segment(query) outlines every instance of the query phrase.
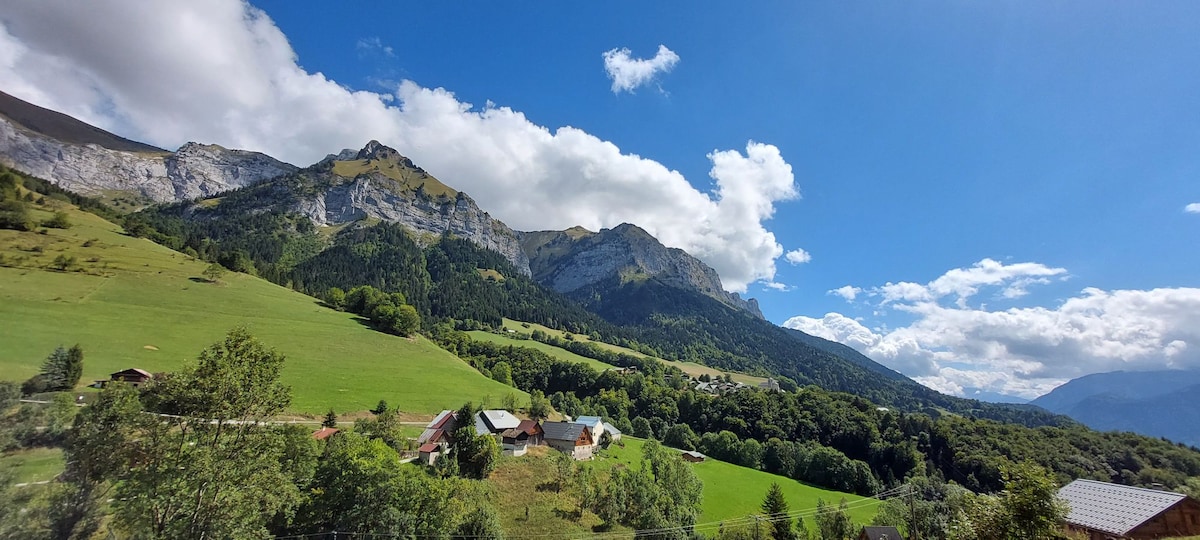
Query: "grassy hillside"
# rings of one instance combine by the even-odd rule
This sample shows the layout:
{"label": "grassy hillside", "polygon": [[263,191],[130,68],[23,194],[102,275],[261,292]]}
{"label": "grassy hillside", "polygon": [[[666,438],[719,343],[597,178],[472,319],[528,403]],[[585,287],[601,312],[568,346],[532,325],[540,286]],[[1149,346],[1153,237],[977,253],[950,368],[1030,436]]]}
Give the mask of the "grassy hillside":
{"label": "grassy hillside", "polygon": [[[726,371],[691,362],[673,361],[658,359],[666,364],[677,368],[693,378],[706,374],[715,378],[729,373],[735,381],[754,386],[766,381],[767,378]],[[528,334],[534,330],[540,330],[548,334],[562,337],[568,334],[563,331],[546,327],[540,324],[523,322],[505,318],[503,328],[515,332]],[[598,366],[611,367],[606,364],[585,358],[565,350],[531,341],[511,340],[515,342],[528,343],[530,347],[538,348],[560,358],[575,361],[581,358],[593,363],[599,369],[604,369]],[[594,343],[604,349],[643,358],[649,356],[632,349],[598,341],[593,341],[585,335],[579,334],[573,334],[571,338],[577,341]],[[543,349],[534,345],[541,345],[549,348]],[[560,354],[570,355],[570,357],[556,356]],[[475,339],[485,339],[476,336]],[[489,335],[500,337],[494,334]]]}
{"label": "grassy hillside", "polygon": [[[79,343],[85,351],[83,385],[129,366],[154,371],[172,370],[197,356],[201,349],[221,339],[230,327],[246,325],[257,338],[288,356],[282,379],[293,388],[292,412],[321,413],[331,407],[339,412],[366,410],[382,399],[406,412],[429,413],[458,406],[467,400],[497,403],[505,393],[525,394],[484,377],[463,362],[422,338],[411,340],[375,332],[352,315],[325,308],[309,297],[245,274],[227,273],[213,284],[200,277],[207,264],[145,240],[124,236],[117,225],[51,200],[68,213],[74,226],[68,229],[47,229],[46,234],[0,230],[0,368],[6,379],[22,380],[36,373],[44,358],[57,346]],[[49,269],[60,256],[75,257],[67,272]],[[37,212],[39,219],[51,214]]]}
{"label": "grassy hillside", "polygon": [[582,356],[569,351],[530,339],[518,339],[484,331],[468,331],[472,339],[517,347],[525,347],[539,350],[561,360],[572,362],[584,363],[599,371],[615,367],[600,361]]}

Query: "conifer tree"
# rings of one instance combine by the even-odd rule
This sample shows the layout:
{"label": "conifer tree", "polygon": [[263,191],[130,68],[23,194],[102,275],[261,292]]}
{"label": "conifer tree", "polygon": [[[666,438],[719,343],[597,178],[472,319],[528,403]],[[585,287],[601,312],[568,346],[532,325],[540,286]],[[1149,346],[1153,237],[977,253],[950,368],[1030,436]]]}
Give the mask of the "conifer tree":
{"label": "conifer tree", "polygon": [[337,423],[337,416],[334,410],[331,407],[323,419],[321,426],[327,428],[332,428],[336,427]]}
{"label": "conifer tree", "polygon": [[795,540],[796,536],[793,527],[792,519],[788,516],[789,506],[779,485],[773,482],[764,499],[761,507],[763,512],[772,524],[772,538],[776,540]]}

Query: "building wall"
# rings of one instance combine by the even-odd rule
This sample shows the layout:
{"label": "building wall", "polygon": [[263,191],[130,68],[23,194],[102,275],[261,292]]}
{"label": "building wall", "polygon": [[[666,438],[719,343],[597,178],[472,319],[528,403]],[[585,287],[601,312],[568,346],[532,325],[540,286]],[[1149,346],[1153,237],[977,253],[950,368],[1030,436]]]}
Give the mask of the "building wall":
{"label": "building wall", "polygon": [[1189,499],[1185,499],[1166,511],[1133,530],[1129,536],[1135,539],[1155,539],[1168,537],[1200,535],[1200,503]]}

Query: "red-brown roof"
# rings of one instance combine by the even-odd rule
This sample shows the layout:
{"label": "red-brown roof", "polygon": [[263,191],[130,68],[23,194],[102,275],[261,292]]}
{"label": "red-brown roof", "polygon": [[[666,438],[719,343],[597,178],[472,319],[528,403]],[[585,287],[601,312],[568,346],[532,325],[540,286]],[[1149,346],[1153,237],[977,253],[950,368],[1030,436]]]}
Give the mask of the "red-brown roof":
{"label": "red-brown roof", "polygon": [[535,435],[543,431],[539,423],[533,420],[522,420],[516,429],[530,435]]}
{"label": "red-brown roof", "polygon": [[319,440],[324,440],[335,434],[340,431],[336,428],[322,427],[322,428],[312,433],[312,438]]}
{"label": "red-brown roof", "polygon": [[419,447],[418,451],[422,453],[432,453],[438,450],[439,446],[433,443],[429,443]]}

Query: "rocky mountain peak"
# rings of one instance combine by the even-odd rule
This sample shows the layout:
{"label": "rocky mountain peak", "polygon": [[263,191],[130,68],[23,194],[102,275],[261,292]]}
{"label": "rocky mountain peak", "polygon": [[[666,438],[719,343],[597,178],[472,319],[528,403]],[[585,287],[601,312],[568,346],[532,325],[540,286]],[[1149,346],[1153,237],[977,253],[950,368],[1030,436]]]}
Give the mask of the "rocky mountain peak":
{"label": "rocky mountain peak", "polygon": [[756,301],[743,299],[737,294],[724,291],[719,276],[714,269],[680,249],[666,247],[652,235],[637,225],[625,223],[593,233],[578,226],[564,231],[545,231],[521,233],[522,247],[528,257],[534,278],[544,285],[566,295],[606,283],[617,283],[653,279],[673,287],[699,292],[728,305],[762,317]]}

